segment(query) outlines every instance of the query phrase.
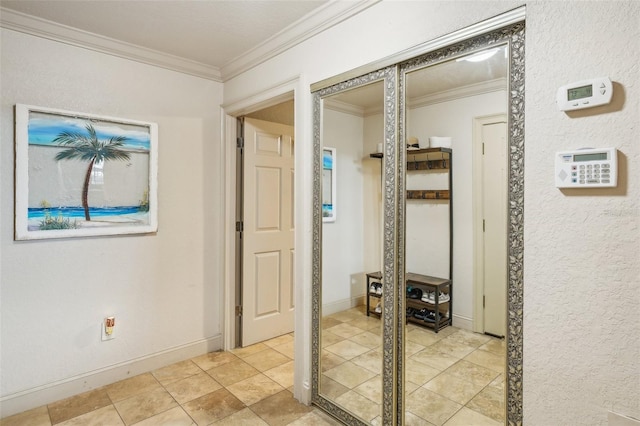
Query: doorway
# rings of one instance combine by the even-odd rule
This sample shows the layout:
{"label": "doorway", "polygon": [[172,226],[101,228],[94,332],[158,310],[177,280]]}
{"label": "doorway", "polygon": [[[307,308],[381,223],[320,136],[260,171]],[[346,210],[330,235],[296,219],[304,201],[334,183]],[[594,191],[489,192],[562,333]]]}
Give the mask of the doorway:
{"label": "doorway", "polygon": [[[222,142],[219,153],[225,158],[224,169],[224,204],[221,208],[224,216],[223,225],[224,287],[219,296],[224,299],[223,324],[223,350],[228,351],[238,347],[240,343],[238,328],[239,318],[235,315],[240,298],[236,299],[238,258],[236,239],[237,235],[236,226],[238,219],[236,215],[236,206],[238,197],[237,160],[238,117],[246,116],[274,122],[273,116],[267,116],[267,111],[274,112],[271,107],[289,102],[288,110],[289,124],[294,126],[296,143],[295,150],[295,169],[296,173],[294,209],[296,227],[295,236],[296,261],[294,268],[295,281],[294,288],[296,304],[295,308],[294,345],[295,349],[294,380],[293,394],[296,399],[304,403],[309,403],[311,398],[310,380],[311,362],[311,319],[309,315],[311,300],[309,294],[312,287],[311,266],[312,241],[308,236],[312,230],[310,221],[312,200],[311,194],[305,190],[310,184],[312,177],[312,148],[310,143],[300,143],[304,135],[312,131],[311,115],[309,111],[311,99],[307,83],[298,77],[293,77],[274,86],[265,89],[248,97],[222,105]],[[257,116],[259,110],[265,116]]]}
{"label": "doorway", "polygon": [[[236,346],[244,347],[294,331],[295,286],[294,271],[295,259],[294,236],[294,160],[295,152],[293,124],[293,100],[239,118],[237,176],[237,204],[236,245],[237,249],[236,282],[236,300],[240,302],[236,310]],[[272,117],[268,121],[253,117]]]}
{"label": "doorway", "polygon": [[474,204],[475,253],[474,258],[475,281],[474,288],[475,298],[474,331],[504,338],[506,332],[507,268],[507,211],[508,181],[507,122],[505,114],[474,118],[473,144]]}

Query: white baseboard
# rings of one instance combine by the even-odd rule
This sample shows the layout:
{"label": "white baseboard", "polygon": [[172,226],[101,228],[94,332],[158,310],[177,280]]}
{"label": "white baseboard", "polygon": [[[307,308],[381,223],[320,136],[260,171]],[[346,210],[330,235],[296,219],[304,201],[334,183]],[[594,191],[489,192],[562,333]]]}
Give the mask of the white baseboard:
{"label": "white baseboard", "polygon": [[473,320],[470,318],[457,315],[453,314],[453,326],[463,329],[471,331],[473,331]]}
{"label": "white baseboard", "polygon": [[213,337],[186,344],[103,368],[92,371],[62,380],[4,396],[0,400],[0,419],[9,416],[82,393],[137,375],[152,371],[165,366],[210,352],[220,350],[222,346],[222,335]]}
{"label": "white baseboard", "polygon": [[365,295],[361,295],[325,304],[322,305],[322,316],[326,316],[352,308],[358,306],[365,304]]}

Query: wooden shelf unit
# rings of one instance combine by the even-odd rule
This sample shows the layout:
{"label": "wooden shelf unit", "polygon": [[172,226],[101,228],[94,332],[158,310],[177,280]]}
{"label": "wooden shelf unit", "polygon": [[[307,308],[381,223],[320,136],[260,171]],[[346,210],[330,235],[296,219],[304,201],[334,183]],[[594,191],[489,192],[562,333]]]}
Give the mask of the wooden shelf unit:
{"label": "wooden shelf unit", "polygon": [[378,283],[382,284],[382,273],[379,271],[376,272],[368,273],[366,275],[366,310],[367,316],[370,316],[370,313],[381,317],[381,313],[376,312],[371,309],[371,297],[378,301],[375,303],[382,303],[382,296],[377,294],[370,293],[370,287],[372,283]]}
{"label": "wooden shelf unit", "polygon": [[[406,316],[407,322],[415,323],[433,329],[436,333],[443,328],[452,324],[452,318],[453,290],[451,280],[413,273],[409,272],[405,274],[406,287],[413,287],[420,288],[423,293],[430,292],[435,292],[435,303],[433,304],[418,299],[406,298],[406,306],[412,308],[419,310],[425,308],[435,312],[435,322],[426,321],[410,316]],[[441,293],[449,296],[449,300],[445,302],[439,301]]]}
{"label": "wooden shelf unit", "polygon": [[[435,305],[416,299],[406,298],[406,306],[419,310],[425,308],[432,310],[436,313],[434,322],[425,321],[411,316],[407,316],[407,322],[415,323],[433,329],[436,333],[444,327],[452,325],[453,287],[452,277],[453,269],[453,215],[452,166],[453,154],[451,148],[407,149],[407,171],[448,173],[448,190],[436,190],[430,189],[406,191],[406,199],[431,201],[442,200],[447,200],[449,204],[449,279],[440,278],[413,273],[405,273],[405,286],[415,286],[424,291],[436,292]],[[372,280],[382,281],[382,275],[380,271],[367,274],[367,317],[370,313],[378,314],[371,310],[370,301],[371,297],[378,298],[382,296],[369,294],[369,288]],[[439,297],[441,292],[449,297],[448,302],[440,302]],[[384,158],[384,153],[371,153],[370,158]]]}

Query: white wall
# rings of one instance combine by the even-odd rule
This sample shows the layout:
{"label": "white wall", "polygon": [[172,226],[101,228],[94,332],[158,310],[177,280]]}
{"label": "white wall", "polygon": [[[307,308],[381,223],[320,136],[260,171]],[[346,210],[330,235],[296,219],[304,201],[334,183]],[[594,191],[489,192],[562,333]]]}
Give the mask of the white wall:
{"label": "white wall", "polygon": [[[527,3],[526,68],[526,129],[524,303],[524,423],[529,425],[606,424],[607,411],[612,409],[640,416],[640,340],[640,187],[640,122],[640,67],[640,3],[632,1],[606,2],[576,2],[534,1]],[[468,2],[448,1],[378,3],[348,22],[342,23],[225,83],[225,102],[242,99],[276,85],[292,76],[301,76],[304,81],[315,82],[346,71],[517,7],[524,2],[498,1]],[[622,153],[621,182],[618,189],[582,192],[560,191],[553,186],[553,153],[558,149],[614,144]],[[555,88],[568,82],[607,74],[616,82],[613,106],[568,115],[556,110]],[[300,118],[298,144],[311,144],[311,114]],[[299,284],[302,300],[310,294],[310,278]],[[309,331],[297,330],[296,337],[308,343]],[[310,182],[310,170],[301,170],[301,182]]]}
{"label": "white wall", "polygon": [[377,151],[377,144],[382,141],[384,134],[382,114],[363,115],[324,108],[323,136],[326,146],[336,148],[337,162],[337,221],[323,223],[323,264],[322,279],[323,315],[328,315],[367,302],[364,298],[366,291],[366,273],[373,272],[381,270],[381,229],[382,225],[381,208],[381,159],[371,158],[369,154]]}
{"label": "white wall", "polygon": [[364,294],[363,267],[363,198],[362,193],[363,177],[361,164],[362,160],[363,118],[325,108],[324,113],[323,134],[324,146],[336,148],[336,221],[323,223],[322,231],[323,257],[322,281],[323,315],[349,308]]}
{"label": "white wall", "polygon": [[364,129],[363,152],[364,156],[362,160],[363,184],[362,192],[363,200],[363,205],[364,247],[364,270],[368,272],[381,271],[383,262],[382,243],[382,231],[383,227],[382,206],[382,160],[370,157],[371,153],[378,152],[377,146],[384,141],[384,116],[378,112],[373,114],[365,114],[363,123]]}
{"label": "white wall", "polygon": [[[223,94],[221,84],[2,29],[1,38],[1,71],[0,218],[1,383],[2,416],[57,399],[174,361],[220,347],[222,288],[221,284],[222,254],[220,250],[222,210],[221,181],[222,165],[219,150],[219,106]],[[13,105],[20,103],[155,122],[159,124],[159,232],[155,235],[13,242]],[[101,342],[100,335],[102,318],[109,315],[116,315],[116,340]]]}
{"label": "white wall", "polygon": [[[473,239],[473,203],[472,142],[473,118],[506,112],[507,103],[506,92],[497,91],[411,109],[407,114],[408,124],[407,134],[424,140],[431,136],[452,136],[453,164],[453,187],[454,237],[453,260],[454,300],[453,307],[454,325],[471,329],[473,316]],[[447,278],[449,273],[449,260],[448,203],[439,201],[407,200],[406,271]],[[408,171],[407,176],[407,189],[446,189],[448,185],[447,173],[435,172]]]}

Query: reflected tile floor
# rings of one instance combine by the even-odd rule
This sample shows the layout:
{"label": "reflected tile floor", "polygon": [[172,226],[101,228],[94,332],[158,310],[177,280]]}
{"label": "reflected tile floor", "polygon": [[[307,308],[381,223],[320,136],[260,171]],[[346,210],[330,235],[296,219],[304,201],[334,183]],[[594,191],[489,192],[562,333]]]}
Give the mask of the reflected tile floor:
{"label": "reflected tile floor", "polygon": [[[435,333],[430,329],[409,322],[406,329],[405,352],[406,366],[405,425],[483,426],[503,425],[505,408],[504,397],[505,344],[503,340],[453,327],[447,327]],[[323,318],[322,343],[322,380],[319,393],[329,396],[353,413],[375,425],[381,424],[380,411],[381,395],[380,391],[382,354],[381,323],[377,316],[366,317],[366,307],[358,306]]]}
{"label": "reflected tile floor", "polygon": [[228,352],[215,352],[177,363],[97,389],[0,420],[0,426],[64,426],[97,425],[112,426],[121,425],[152,426],[165,425],[178,426],[198,425],[261,425],[266,426],[339,425],[339,423],[317,409],[300,403],[293,398],[293,334],[287,334],[258,344]]}

